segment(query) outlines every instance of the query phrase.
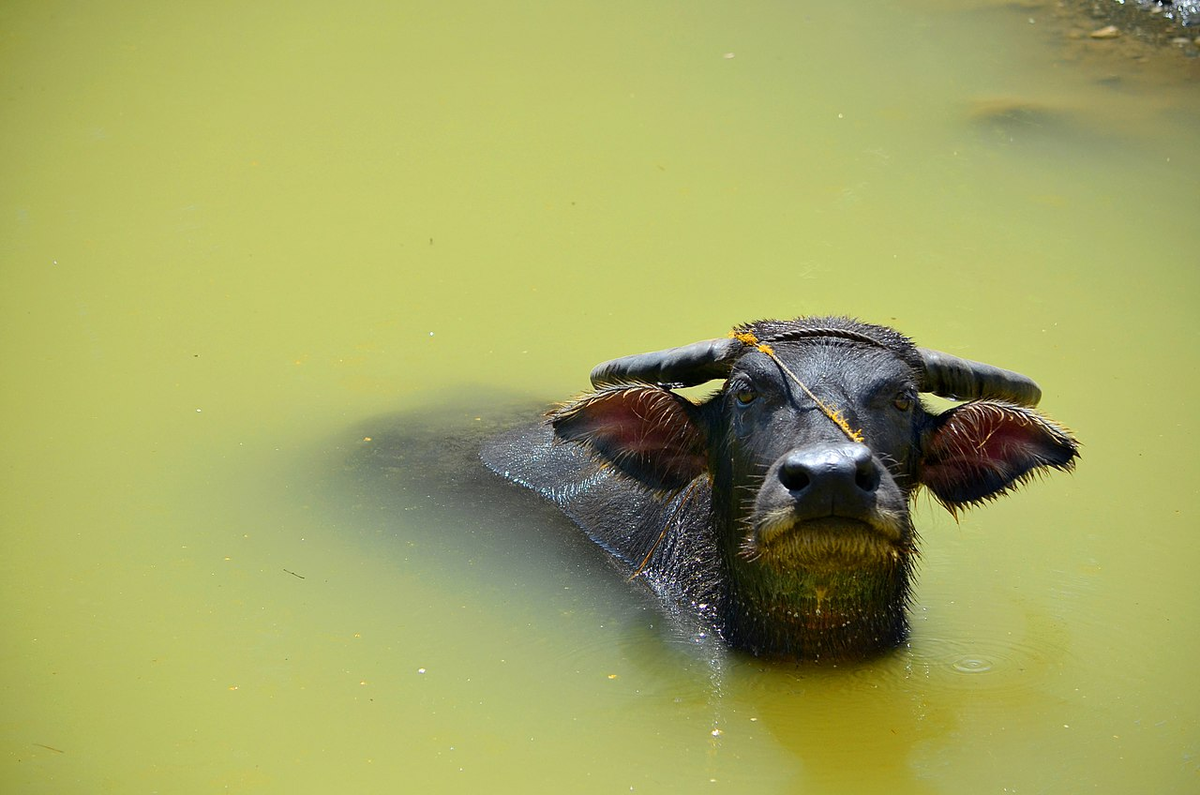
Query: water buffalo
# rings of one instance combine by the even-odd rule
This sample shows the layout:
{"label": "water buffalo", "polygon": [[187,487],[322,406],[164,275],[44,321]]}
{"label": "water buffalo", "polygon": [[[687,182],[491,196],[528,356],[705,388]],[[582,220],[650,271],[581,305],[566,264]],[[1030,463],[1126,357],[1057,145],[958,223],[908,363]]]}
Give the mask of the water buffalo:
{"label": "water buffalo", "polygon": [[[1071,470],[1079,452],[1070,432],[1032,409],[1041,397],[1038,385],[1023,375],[916,346],[894,329],[839,317],[802,317],[791,320],[765,320],[738,326],[729,337],[605,362],[590,374],[595,390],[551,411],[543,422],[509,432],[485,446],[482,459],[498,474],[537,491],[559,507],[632,576],[644,576],[666,604],[693,613],[730,645],[757,655],[812,660],[857,659],[891,648],[903,640],[917,541],[908,506],[918,486],[925,486],[951,512],[997,497],[1047,469]],[[723,379],[720,390],[698,404],[674,390]],[[935,414],[920,399],[922,392],[962,401]]]}

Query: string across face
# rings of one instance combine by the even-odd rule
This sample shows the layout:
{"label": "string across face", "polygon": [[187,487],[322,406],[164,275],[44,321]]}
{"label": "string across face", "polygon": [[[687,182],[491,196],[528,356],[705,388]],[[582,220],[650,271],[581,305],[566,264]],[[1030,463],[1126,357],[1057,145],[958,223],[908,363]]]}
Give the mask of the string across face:
{"label": "string across face", "polygon": [[729,336],[745,345],[752,347],[770,358],[815,404],[822,413],[839,427],[850,440],[857,443],[864,443],[864,438],[860,429],[856,430],[851,428],[845,417],[835,408],[826,403],[813,393],[793,371],[783,362],[770,345],[759,340],[752,332],[733,330]]}

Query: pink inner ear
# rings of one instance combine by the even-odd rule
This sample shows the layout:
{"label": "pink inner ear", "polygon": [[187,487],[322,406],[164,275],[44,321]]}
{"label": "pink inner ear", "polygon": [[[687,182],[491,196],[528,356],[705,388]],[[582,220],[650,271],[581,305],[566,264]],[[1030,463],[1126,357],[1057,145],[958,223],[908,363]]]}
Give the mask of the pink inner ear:
{"label": "pink inner ear", "polygon": [[980,455],[994,461],[1008,464],[1017,463],[1021,465],[1057,458],[1060,440],[1048,422],[1031,410],[1017,409],[1013,411],[998,411],[982,414],[979,421],[979,432],[984,437],[977,445]]}
{"label": "pink inner ear", "polygon": [[673,447],[679,442],[679,421],[687,421],[678,402],[660,389],[630,391],[618,396],[600,400],[588,410],[586,425],[591,433],[605,435],[608,443],[628,453],[653,451]]}
{"label": "pink inner ear", "polygon": [[704,471],[707,461],[703,435],[690,415],[686,399],[660,387],[630,386],[606,390],[587,396],[557,412],[551,419],[559,438],[586,444],[603,459],[626,474],[655,488],[674,488],[689,482]]}
{"label": "pink inner ear", "polygon": [[1035,441],[1025,430],[1028,426],[1018,423],[1002,423],[990,418],[981,421],[970,437],[969,444],[957,446],[957,460],[1000,470],[1006,469],[1010,461],[1037,455]]}
{"label": "pink inner ear", "polygon": [[922,463],[921,479],[946,505],[969,503],[1002,493],[1037,470],[1046,467],[1069,469],[1075,456],[1075,443],[1068,433],[1031,409],[992,402],[968,403],[951,410],[929,440]]}

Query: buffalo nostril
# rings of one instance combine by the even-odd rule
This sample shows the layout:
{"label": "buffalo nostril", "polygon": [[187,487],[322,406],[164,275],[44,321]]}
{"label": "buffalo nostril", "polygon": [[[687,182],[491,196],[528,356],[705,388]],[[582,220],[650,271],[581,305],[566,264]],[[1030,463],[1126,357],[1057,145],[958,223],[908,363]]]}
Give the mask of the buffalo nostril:
{"label": "buffalo nostril", "polygon": [[854,456],[855,468],[855,482],[859,489],[865,492],[875,492],[879,487],[881,479],[879,470],[869,452],[864,447]]}
{"label": "buffalo nostril", "polygon": [[811,482],[810,469],[806,461],[796,456],[790,456],[779,469],[779,478],[783,486],[790,491],[800,491],[808,487]]}

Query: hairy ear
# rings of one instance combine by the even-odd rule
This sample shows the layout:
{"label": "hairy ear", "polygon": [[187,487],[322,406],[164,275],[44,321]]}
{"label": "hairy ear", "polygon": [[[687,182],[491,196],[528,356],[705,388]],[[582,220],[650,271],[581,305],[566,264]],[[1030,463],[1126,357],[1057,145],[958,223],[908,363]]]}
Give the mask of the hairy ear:
{"label": "hairy ear", "polygon": [[920,467],[920,479],[950,511],[999,496],[1020,485],[1033,476],[1051,469],[1068,471],[1072,469],[1078,456],[1078,444],[1068,430],[1031,409],[993,401],[976,401],[963,404],[947,411],[935,418],[935,426],[926,439]]}
{"label": "hairy ear", "polygon": [[607,388],[584,396],[550,414],[549,419],[557,438],[583,445],[619,472],[651,489],[669,491],[681,489],[707,469],[706,437],[701,424],[696,404],[664,388],[644,385],[625,385]]}

